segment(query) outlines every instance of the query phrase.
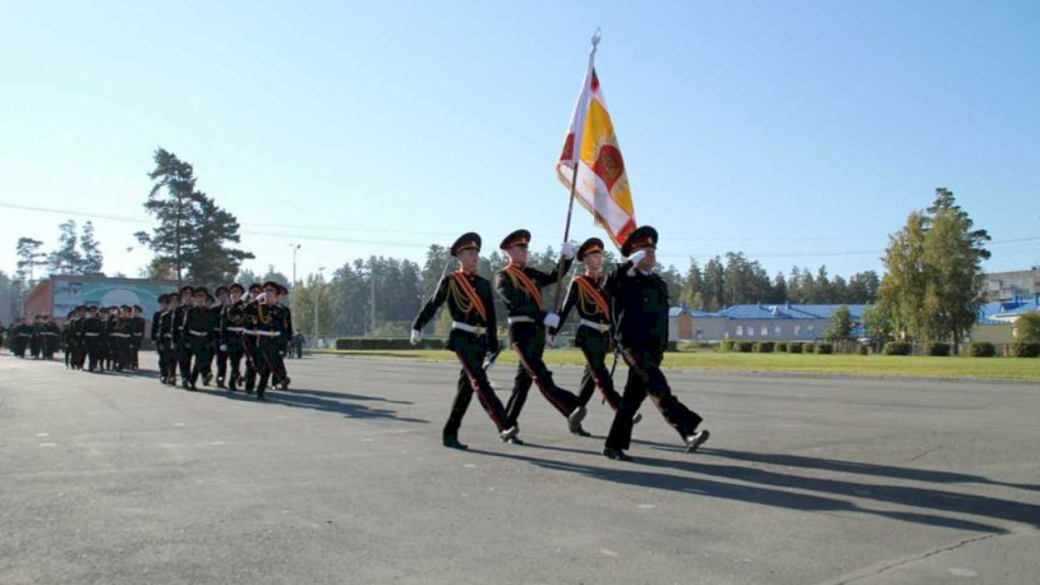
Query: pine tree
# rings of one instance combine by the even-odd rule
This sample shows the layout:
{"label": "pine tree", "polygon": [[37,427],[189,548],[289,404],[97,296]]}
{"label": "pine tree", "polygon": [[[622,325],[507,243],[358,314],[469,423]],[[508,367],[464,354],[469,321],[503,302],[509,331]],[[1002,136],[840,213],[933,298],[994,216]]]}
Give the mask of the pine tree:
{"label": "pine tree", "polygon": [[91,275],[101,275],[103,266],[103,255],[99,248],[100,244],[95,238],[95,233],[93,224],[89,220],[83,225],[79,243],[82,253],[82,259],[80,269],[80,274]]}
{"label": "pine tree", "polygon": [[76,222],[71,219],[59,225],[60,232],[58,248],[48,255],[48,270],[52,275],[65,274],[82,274],[83,258],[77,247],[78,241],[78,236],[76,232]]}
{"label": "pine tree", "polygon": [[35,268],[45,265],[46,261],[47,255],[39,251],[42,245],[42,241],[26,237],[22,237],[17,241],[16,248],[16,254],[18,259],[16,265],[16,272],[17,280],[29,286],[35,285],[36,277]]}
{"label": "pine tree", "polygon": [[154,251],[158,262],[172,266],[179,282],[187,278],[196,283],[213,285],[229,281],[235,276],[243,260],[253,258],[251,253],[228,247],[227,242],[236,243],[240,241],[238,222],[233,215],[217,206],[213,199],[196,189],[196,179],[191,165],[178,159],[174,154],[159,148],[154,155],[155,168],[148,175],[155,182],[144,205],[147,211],[156,218],[157,224],[151,233],[139,232],[135,235],[140,242],[147,245]]}

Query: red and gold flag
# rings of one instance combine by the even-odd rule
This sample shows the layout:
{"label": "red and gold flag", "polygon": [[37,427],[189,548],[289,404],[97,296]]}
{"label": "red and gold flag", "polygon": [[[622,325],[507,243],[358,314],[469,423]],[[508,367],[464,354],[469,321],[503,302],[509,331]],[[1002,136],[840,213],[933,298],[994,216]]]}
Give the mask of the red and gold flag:
{"label": "red and gold flag", "polygon": [[[570,124],[561,156],[557,165],[557,173],[560,180],[568,189],[572,189],[578,201],[593,214],[595,221],[604,228],[613,242],[619,247],[637,226],[624,162],[591,56],[589,66]],[[576,185],[571,185],[576,176]]]}

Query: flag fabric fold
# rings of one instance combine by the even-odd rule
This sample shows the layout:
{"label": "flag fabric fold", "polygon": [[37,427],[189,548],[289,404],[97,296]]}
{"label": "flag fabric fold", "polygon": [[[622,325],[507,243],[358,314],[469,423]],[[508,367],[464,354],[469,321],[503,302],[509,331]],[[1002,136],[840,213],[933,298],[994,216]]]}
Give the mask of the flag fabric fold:
{"label": "flag fabric fold", "polygon": [[[594,217],[595,221],[605,229],[609,237],[619,248],[637,226],[624,162],[591,57],[590,64],[569,126],[561,156],[557,165],[557,176],[569,191],[573,188],[574,196]],[[571,185],[576,175],[576,185]]]}

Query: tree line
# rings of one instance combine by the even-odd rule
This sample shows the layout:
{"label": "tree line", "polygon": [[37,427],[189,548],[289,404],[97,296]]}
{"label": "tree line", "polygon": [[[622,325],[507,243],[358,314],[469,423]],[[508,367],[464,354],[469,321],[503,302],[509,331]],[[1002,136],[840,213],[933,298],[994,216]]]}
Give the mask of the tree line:
{"label": "tree line", "polygon": [[[682,272],[673,265],[659,267],[659,274],[668,284],[672,304],[713,312],[735,304],[755,303],[873,304],[862,319],[871,336],[880,341],[891,339],[960,342],[969,333],[984,297],[982,262],[991,256],[984,246],[990,239],[985,230],[975,229],[967,213],[957,205],[952,191],[938,188],[934,202],[926,210],[911,212],[904,227],[892,237],[884,256],[885,278],[872,271],[832,277],[824,265],[814,270],[796,266],[771,278],[762,264],[737,251],[707,259],[703,266],[694,258]],[[421,303],[433,293],[441,276],[454,265],[444,245],[431,245],[423,262],[381,256],[350,260],[334,270],[328,280],[320,273],[293,284],[272,266],[262,276],[241,268],[242,262],[255,256],[237,247],[240,227],[237,218],[199,188],[193,166],[160,147],[153,154],[152,185],[143,207],[156,220],[152,230],[136,232],[135,237],[155,253],[143,275],[155,279],[170,279],[212,287],[235,280],[245,283],[275,280],[292,289],[297,327],[310,335],[385,335],[406,333]],[[59,226],[58,247],[48,253],[41,250],[42,242],[25,236],[17,241],[17,272],[13,280],[0,272],[0,288],[25,290],[44,268],[52,274],[102,274],[103,259],[90,221],[79,230],[71,219]],[[528,263],[547,272],[556,269],[557,252],[550,246],[542,252],[532,251]],[[506,257],[495,249],[481,259],[480,272],[487,278],[505,266]],[[555,292],[551,286],[545,298],[553,298]],[[609,251],[607,262],[619,260]],[[435,326],[441,329],[451,324],[443,321]]]}

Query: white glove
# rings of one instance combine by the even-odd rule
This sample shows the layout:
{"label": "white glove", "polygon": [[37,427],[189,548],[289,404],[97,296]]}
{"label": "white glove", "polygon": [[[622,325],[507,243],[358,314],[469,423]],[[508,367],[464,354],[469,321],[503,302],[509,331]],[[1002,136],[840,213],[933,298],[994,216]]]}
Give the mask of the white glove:
{"label": "white glove", "polygon": [[412,329],[410,337],[410,343],[413,345],[417,345],[421,341],[422,337],[422,331],[417,329]]}
{"label": "white glove", "polygon": [[545,316],[543,323],[547,328],[554,329],[559,327],[560,321],[559,315],[555,313],[550,313]]}
{"label": "white glove", "polygon": [[637,250],[627,259],[633,264],[627,271],[628,276],[634,276],[635,274],[636,268],[641,260],[645,258],[646,254],[646,250]]}
{"label": "white glove", "polygon": [[226,353],[228,350],[228,346],[225,344],[221,344],[219,347],[219,351],[223,353]]}
{"label": "white glove", "polygon": [[575,242],[568,241],[561,244],[561,257],[568,260],[573,259],[575,256],[577,247]]}

